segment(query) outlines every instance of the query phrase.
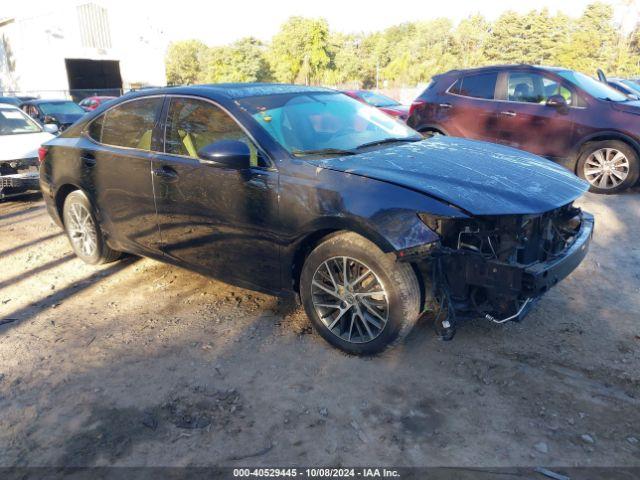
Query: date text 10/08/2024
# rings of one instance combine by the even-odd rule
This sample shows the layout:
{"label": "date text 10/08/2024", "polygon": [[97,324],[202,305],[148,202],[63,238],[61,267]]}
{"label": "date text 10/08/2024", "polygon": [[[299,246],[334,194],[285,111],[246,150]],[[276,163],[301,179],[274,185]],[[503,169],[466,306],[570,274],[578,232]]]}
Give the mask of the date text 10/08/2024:
{"label": "date text 10/08/2024", "polygon": [[254,469],[248,468],[233,469],[233,476],[237,478],[246,477],[269,478],[294,478],[298,477],[303,478],[355,478],[359,477],[364,478],[397,478],[401,476],[397,470],[382,468],[309,468],[304,469],[290,468],[258,468]]}

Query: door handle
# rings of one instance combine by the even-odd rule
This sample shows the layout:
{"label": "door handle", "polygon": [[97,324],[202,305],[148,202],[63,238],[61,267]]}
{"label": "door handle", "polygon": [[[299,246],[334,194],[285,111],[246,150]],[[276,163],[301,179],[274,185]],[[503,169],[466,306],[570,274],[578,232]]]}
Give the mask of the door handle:
{"label": "door handle", "polygon": [[163,166],[152,170],[153,175],[160,178],[166,182],[174,182],[178,180],[178,173],[172,168],[168,166]]}
{"label": "door handle", "polygon": [[96,162],[95,156],[91,153],[84,153],[80,156],[85,166],[90,167],[91,167],[95,166]]}
{"label": "door handle", "polygon": [[453,106],[449,103],[440,103],[439,106],[441,108],[448,109],[452,107]]}
{"label": "door handle", "polygon": [[514,117],[517,115],[516,112],[512,111],[502,111],[501,114],[505,116]]}

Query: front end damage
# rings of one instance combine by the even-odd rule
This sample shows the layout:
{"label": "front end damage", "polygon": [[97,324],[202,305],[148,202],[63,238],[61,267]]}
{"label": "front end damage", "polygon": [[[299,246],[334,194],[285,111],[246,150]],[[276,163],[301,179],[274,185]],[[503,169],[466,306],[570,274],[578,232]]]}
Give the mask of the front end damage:
{"label": "front end damage", "polygon": [[28,191],[34,191],[39,189],[38,157],[24,159],[0,161],[0,200],[24,193]]}
{"label": "front end damage", "polygon": [[462,319],[481,317],[496,323],[521,320],[543,294],[572,272],[586,256],[593,231],[593,216],[569,204],[539,215],[515,215],[487,216],[462,219],[420,215],[423,222],[441,238],[437,242],[397,253],[399,260],[413,262],[421,270],[426,286],[427,309],[435,315],[435,327],[442,338],[449,339],[453,337],[457,323]]}

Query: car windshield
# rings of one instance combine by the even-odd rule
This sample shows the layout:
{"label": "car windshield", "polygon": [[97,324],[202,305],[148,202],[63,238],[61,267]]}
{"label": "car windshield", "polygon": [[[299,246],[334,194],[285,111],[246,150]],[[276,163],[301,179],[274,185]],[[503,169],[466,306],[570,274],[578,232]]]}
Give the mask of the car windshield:
{"label": "car windshield", "polygon": [[0,135],[11,135],[29,133],[37,133],[42,131],[39,125],[24,113],[17,109],[9,109],[5,108],[0,110]]}
{"label": "car windshield", "polygon": [[401,104],[393,99],[384,95],[369,91],[358,91],[358,96],[364,100],[367,104],[377,107],[388,107],[397,106]]}
{"label": "car windshield", "polygon": [[374,108],[357,101],[343,94],[318,92],[310,93],[248,97],[240,101],[241,106],[281,145],[291,153],[296,155],[313,154],[337,155],[343,153],[352,153],[359,148],[394,142],[415,141],[422,139],[420,134]]}
{"label": "car windshield", "polygon": [[630,100],[627,96],[611,87],[593,78],[578,72],[572,71],[561,71],[557,74],[579,87],[592,96],[599,99],[620,102]]}
{"label": "car windshield", "polygon": [[68,114],[85,114],[84,110],[78,105],[73,102],[69,101],[67,102],[59,102],[41,103],[38,105],[40,109],[45,115]]}
{"label": "car windshield", "polygon": [[634,91],[632,92],[637,95],[640,95],[640,84],[637,83],[631,80],[628,80],[624,79],[619,81],[630,89]]}

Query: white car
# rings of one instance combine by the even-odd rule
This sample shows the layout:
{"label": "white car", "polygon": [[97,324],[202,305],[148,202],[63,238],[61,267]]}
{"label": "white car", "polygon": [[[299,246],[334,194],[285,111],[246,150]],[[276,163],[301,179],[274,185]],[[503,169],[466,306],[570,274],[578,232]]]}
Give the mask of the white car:
{"label": "white car", "polygon": [[38,150],[41,144],[53,138],[58,126],[52,125],[46,125],[42,127],[17,107],[7,104],[0,104],[0,200],[4,198],[39,188],[38,159]]}

